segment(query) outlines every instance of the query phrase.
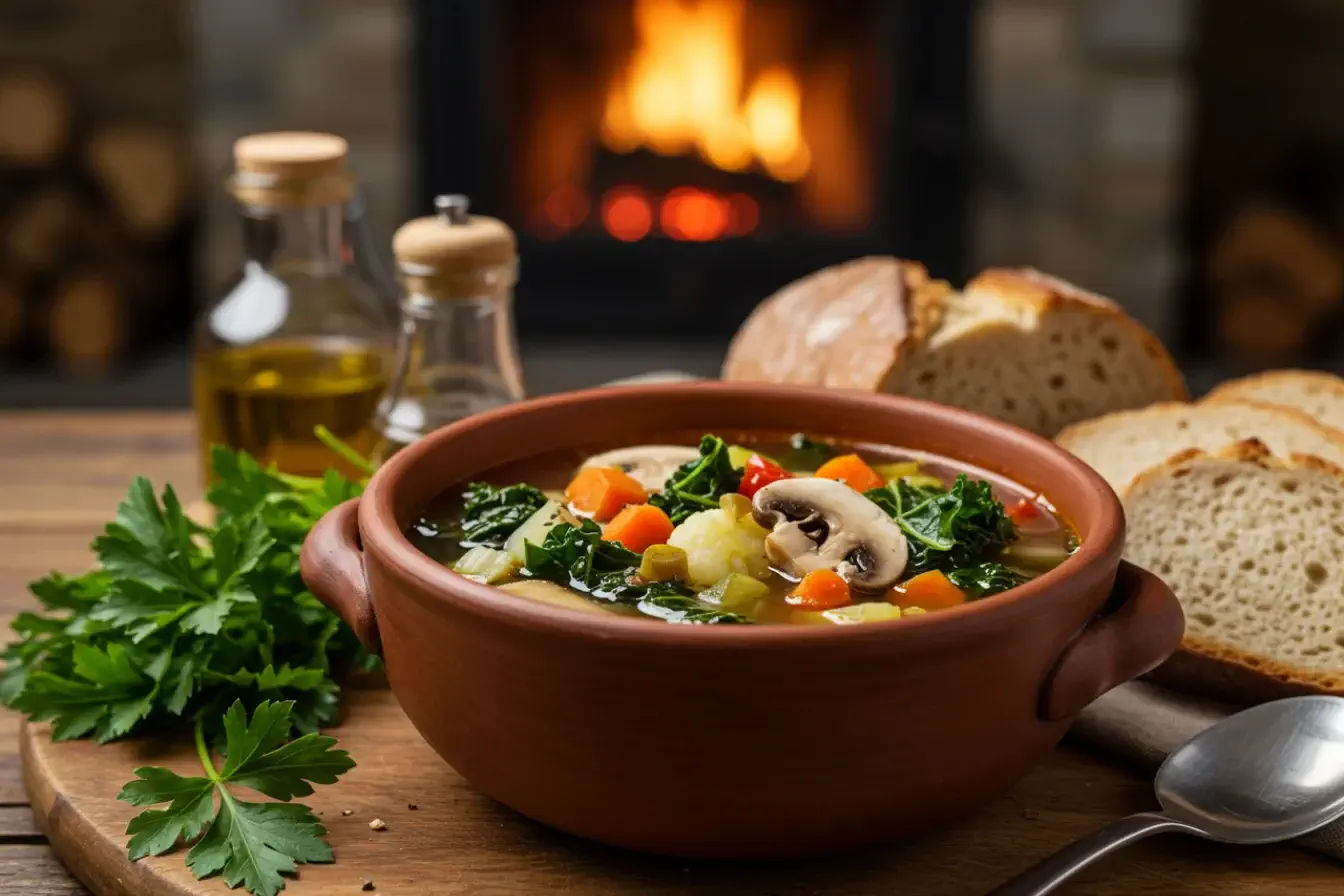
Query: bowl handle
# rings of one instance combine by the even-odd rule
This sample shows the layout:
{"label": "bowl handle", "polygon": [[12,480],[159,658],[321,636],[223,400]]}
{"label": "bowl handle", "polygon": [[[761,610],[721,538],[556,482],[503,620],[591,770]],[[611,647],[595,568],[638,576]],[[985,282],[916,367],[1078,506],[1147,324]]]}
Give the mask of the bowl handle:
{"label": "bowl handle", "polygon": [[359,542],[358,519],[359,498],[346,501],[327,512],[310,531],[303,544],[300,557],[301,576],[316,597],[343,620],[353,631],[363,646],[374,654],[381,654],[380,636],[365,572],[363,552]]}
{"label": "bowl handle", "polygon": [[1169,587],[1151,572],[1121,560],[1110,598],[1103,612],[1092,619],[1066,648],[1046,680],[1042,693],[1039,713],[1046,721],[1059,721],[1075,716],[1102,694],[1155,668],[1179,648],[1184,629],[1184,616],[1179,602]]}

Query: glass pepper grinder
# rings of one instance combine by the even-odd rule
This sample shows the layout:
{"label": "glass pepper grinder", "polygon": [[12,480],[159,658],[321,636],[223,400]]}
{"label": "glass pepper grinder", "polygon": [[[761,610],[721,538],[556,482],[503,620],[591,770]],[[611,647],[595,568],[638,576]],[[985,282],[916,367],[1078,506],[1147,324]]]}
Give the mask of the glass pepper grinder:
{"label": "glass pepper grinder", "polygon": [[375,413],[375,427],[382,437],[374,458],[377,463],[433,430],[470,415],[522,399],[524,390],[513,322],[513,289],[518,273],[515,234],[498,219],[469,214],[469,199],[462,195],[444,195],[435,199],[437,214],[408,221],[394,235],[393,250],[403,286],[400,325],[394,371]]}

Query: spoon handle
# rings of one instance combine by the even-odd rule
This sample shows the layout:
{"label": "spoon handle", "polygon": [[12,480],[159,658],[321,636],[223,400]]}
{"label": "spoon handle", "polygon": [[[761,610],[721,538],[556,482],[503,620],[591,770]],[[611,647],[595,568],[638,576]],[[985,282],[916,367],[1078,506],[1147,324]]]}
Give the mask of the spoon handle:
{"label": "spoon handle", "polygon": [[1053,891],[1067,879],[1096,860],[1136,841],[1160,833],[1174,831],[1198,833],[1195,829],[1184,823],[1171,819],[1160,813],[1142,813],[1120,819],[1065,847],[992,892],[988,896],[1043,896]]}

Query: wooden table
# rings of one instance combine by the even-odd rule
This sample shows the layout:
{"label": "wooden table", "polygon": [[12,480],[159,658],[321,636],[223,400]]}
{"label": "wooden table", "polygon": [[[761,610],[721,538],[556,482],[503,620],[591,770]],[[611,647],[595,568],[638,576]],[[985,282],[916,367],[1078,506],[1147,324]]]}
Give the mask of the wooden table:
{"label": "wooden table", "polygon": [[[150,474],[157,486],[169,480],[184,494],[194,494],[199,479],[191,419],[185,414],[24,414],[0,414],[0,620],[6,623],[19,610],[32,605],[24,585],[54,568],[73,572],[88,565],[87,543],[110,517],[134,473]],[[1344,888],[1344,868],[1307,852],[1287,847],[1235,850],[1171,836],[1138,845],[1064,891],[1062,895],[1124,896],[1180,894],[1334,896]],[[1152,807],[1150,780],[1119,768],[1081,746],[1064,745],[1047,765],[1026,778],[1006,803],[988,811],[1001,817],[1009,806],[1021,819],[1013,841],[1022,843],[1021,865],[1124,813]],[[0,893],[32,896],[83,893],[83,888],[65,872],[34,824],[20,780],[16,748],[17,716],[0,710]],[[848,881],[836,879],[835,893],[897,892],[864,878],[862,859]],[[516,892],[524,891],[526,855],[520,855]],[[639,860],[621,857],[618,871],[627,876]],[[956,865],[958,857],[933,854],[929,860]],[[669,892],[651,883],[647,892]]]}

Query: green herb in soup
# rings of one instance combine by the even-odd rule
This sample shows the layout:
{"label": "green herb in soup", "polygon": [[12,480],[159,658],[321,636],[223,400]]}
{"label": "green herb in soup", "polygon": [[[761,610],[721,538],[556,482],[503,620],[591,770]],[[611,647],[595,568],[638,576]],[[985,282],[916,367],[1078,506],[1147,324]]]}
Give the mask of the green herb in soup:
{"label": "green herb in soup", "polygon": [[548,501],[539,489],[523,484],[497,488],[481,483],[473,483],[465,494],[461,517],[462,544],[467,547],[482,546],[502,548],[508,537]]}
{"label": "green herb in soup", "polygon": [[649,496],[649,503],[664,512],[673,524],[679,524],[696,512],[717,507],[720,496],[738,491],[743,472],[732,465],[728,446],[723,440],[707,434],[701,440],[698,457],[678,468],[667,480],[661,491]]}
{"label": "green herb in soup", "polygon": [[456,501],[438,503],[406,533],[420,548],[461,574],[516,595],[580,609],[685,624],[849,624],[887,621],[940,610],[1008,591],[1063,562],[1077,546],[1077,537],[1043,499],[1006,480],[955,461],[877,446],[837,444],[797,434],[781,442],[727,441],[705,434],[696,448],[665,444],[622,448],[563,464],[558,456],[539,464],[531,482],[499,486],[476,481],[465,486]]}

